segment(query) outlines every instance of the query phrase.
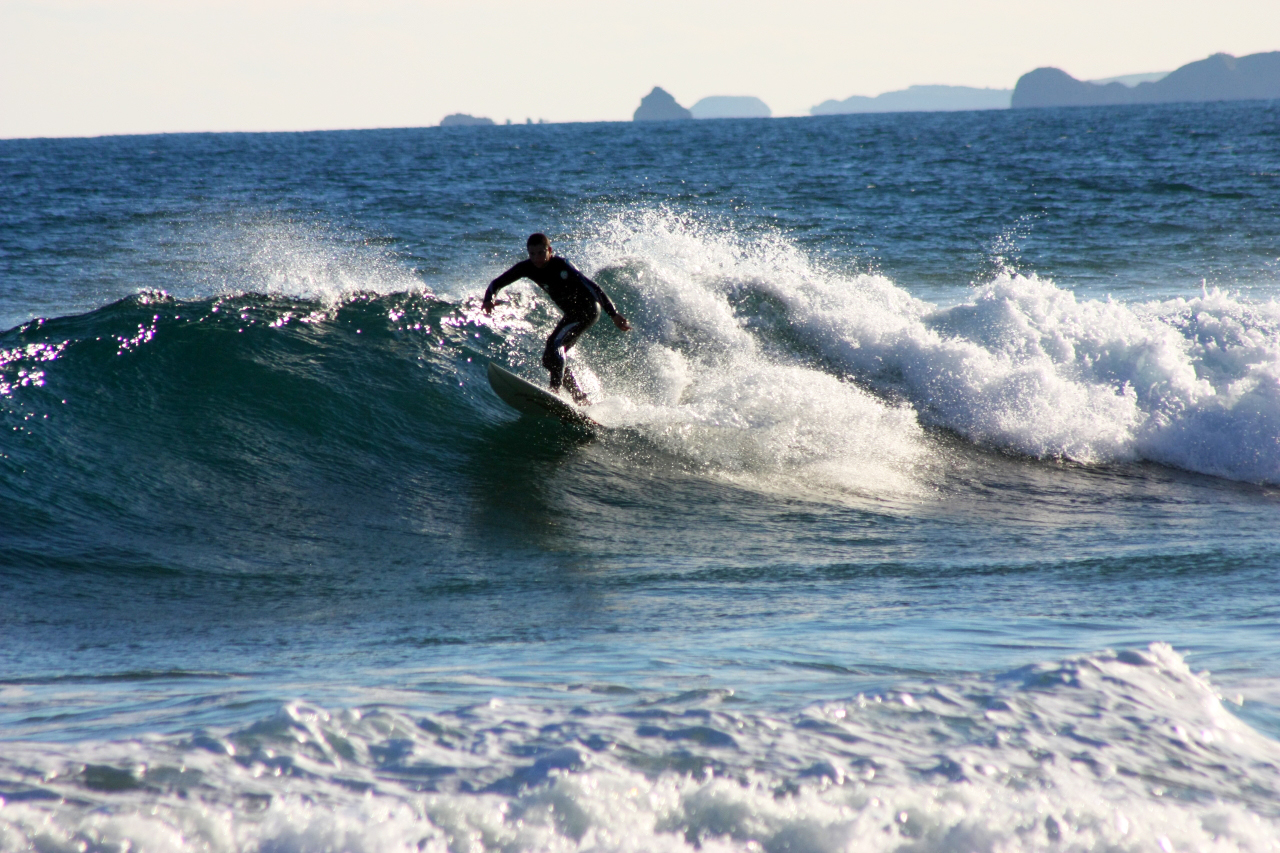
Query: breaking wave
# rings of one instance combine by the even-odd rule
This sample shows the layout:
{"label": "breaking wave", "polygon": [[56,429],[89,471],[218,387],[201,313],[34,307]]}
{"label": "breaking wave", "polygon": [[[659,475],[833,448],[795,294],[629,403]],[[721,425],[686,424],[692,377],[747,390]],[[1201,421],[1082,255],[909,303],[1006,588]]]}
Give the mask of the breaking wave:
{"label": "breaking wave", "polygon": [[1280,747],[1233,715],[1204,675],[1193,674],[1175,651],[1158,643],[1143,651],[1110,652],[1019,669],[991,678],[916,684],[785,713],[760,713],[725,690],[609,698],[609,690],[566,684],[564,702],[551,706],[496,701],[427,715],[379,704],[336,711],[296,701],[242,728],[106,743],[9,743],[0,762],[0,844],[4,849],[366,851],[602,850],[933,851],[982,850],[1275,850],[1280,831]]}

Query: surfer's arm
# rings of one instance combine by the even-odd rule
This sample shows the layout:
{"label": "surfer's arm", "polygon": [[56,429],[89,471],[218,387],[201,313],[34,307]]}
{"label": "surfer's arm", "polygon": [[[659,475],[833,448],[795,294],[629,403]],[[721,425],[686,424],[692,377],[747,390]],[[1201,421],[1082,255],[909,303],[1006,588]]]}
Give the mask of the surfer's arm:
{"label": "surfer's arm", "polygon": [[592,280],[570,265],[570,266],[588,288],[603,310],[620,330],[627,331],[631,328],[626,318],[618,312],[610,299],[600,286]]}
{"label": "surfer's arm", "polygon": [[484,295],[482,308],[486,313],[491,312],[494,306],[494,299],[499,291],[504,287],[526,276],[525,266],[530,262],[522,260],[491,281]]}

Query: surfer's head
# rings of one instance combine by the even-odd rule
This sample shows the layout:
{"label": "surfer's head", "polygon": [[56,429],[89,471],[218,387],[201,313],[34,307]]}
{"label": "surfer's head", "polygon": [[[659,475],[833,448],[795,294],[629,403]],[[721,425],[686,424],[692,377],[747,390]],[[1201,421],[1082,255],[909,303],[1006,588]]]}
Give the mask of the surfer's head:
{"label": "surfer's head", "polygon": [[540,232],[530,235],[527,241],[527,248],[530,259],[536,267],[540,268],[548,262],[552,256],[550,240],[545,234]]}

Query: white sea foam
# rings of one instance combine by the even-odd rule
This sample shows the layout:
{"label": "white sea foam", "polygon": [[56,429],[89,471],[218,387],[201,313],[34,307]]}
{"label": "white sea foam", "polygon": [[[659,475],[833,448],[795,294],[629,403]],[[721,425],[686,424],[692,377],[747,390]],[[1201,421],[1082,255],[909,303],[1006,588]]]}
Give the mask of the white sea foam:
{"label": "white sea foam", "polygon": [[389,707],[332,713],[300,702],[239,731],[99,744],[9,744],[0,763],[0,849],[178,851],[610,850],[929,851],[1114,850],[1274,851],[1280,848],[1280,746],[1230,713],[1205,676],[1193,674],[1175,651],[1158,643],[1147,650],[1102,654],[1017,670],[995,678],[913,685],[779,714],[723,701],[724,693],[644,699],[612,709],[493,703],[422,717]]}
{"label": "white sea foam", "polygon": [[[885,471],[906,472],[921,464],[918,421],[950,430],[986,445],[1043,458],[1063,458],[1091,464],[1142,459],[1244,481],[1280,483],[1280,303],[1255,302],[1215,289],[1182,299],[1137,304],[1083,298],[1034,275],[1005,272],[987,285],[966,289],[960,303],[945,308],[918,300],[881,275],[843,273],[824,268],[776,233],[743,239],[730,229],[660,210],[622,212],[595,225],[581,249],[594,268],[611,272],[640,299],[652,392],[633,387],[628,395],[649,405],[615,417],[659,423],[694,455],[722,465],[736,453],[750,465],[765,457],[782,465],[831,464],[855,470],[876,459],[877,481]],[[694,425],[739,429],[734,441],[708,441]],[[871,397],[863,388],[909,402],[910,411]]]}
{"label": "white sea foam", "polygon": [[631,345],[636,353],[625,366],[615,366],[615,389],[592,412],[602,422],[639,431],[671,453],[709,471],[751,482],[768,481],[773,488],[802,483],[809,489],[825,486],[883,496],[916,494],[921,488],[920,468],[928,462],[927,442],[911,408],[880,399],[857,385],[781,351],[744,316],[737,302],[745,287],[785,269],[804,279],[812,273],[803,256],[783,239],[744,242],[657,211],[633,219],[621,217],[594,231],[595,237],[582,251],[585,264],[612,270],[640,301]]}

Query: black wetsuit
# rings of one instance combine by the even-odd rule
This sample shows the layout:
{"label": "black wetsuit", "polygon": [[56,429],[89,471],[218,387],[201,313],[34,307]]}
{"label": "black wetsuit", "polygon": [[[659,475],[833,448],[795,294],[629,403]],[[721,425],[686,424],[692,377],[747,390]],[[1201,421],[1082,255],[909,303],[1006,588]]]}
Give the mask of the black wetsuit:
{"label": "black wetsuit", "polygon": [[[548,339],[541,363],[551,372],[550,383],[553,389],[560,388],[565,379],[565,353],[587,329],[598,320],[602,308],[611,318],[617,316],[616,308],[600,287],[562,258],[553,256],[540,269],[530,260],[524,260],[516,264],[493,280],[489,285],[485,295],[486,302],[491,301],[502,288],[522,278],[530,278],[549,296],[565,314]],[[570,389],[577,397],[580,392],[575,383]]]}

